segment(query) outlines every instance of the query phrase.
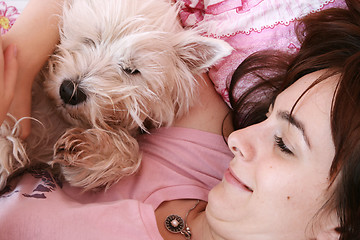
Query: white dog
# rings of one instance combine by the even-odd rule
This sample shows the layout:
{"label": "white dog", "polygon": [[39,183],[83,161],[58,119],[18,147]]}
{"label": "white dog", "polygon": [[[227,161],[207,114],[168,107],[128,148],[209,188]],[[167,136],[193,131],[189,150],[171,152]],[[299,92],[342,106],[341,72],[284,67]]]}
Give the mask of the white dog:
{"label": "white dog", "polygon": [[[65,5],[62,21],[60,42],[54,54],[50,59],[43,84],[45,91],[52,100],[56,108],[72,127],[65,130],[67,126],[52,112],[49,119],[49,106],[40,106],[42,101],[35,101],[34,117],[38,118],[46,129],[46,135],[53,134],[49,139],[56,139],[45,144],[55,148],[52,162],[38,136],[44,128],[35,127],[27,145],[23,146],[8,128],[2,126],[2,145],[0,165],[1,186],[4,186],[5,179],[19,168],[26,167],[30,162],[41,161],[59,165],[63,175],[72,185],[81,187],[87,190],[110,186],[124,176],[134,173],[139,166],[141,157],[136,137],[139,132],[147,132],[148,128],[164,126],[170,126],[176,118],[186,113],[191,105],[196,104],[197,82],[194,76],[203,72],[220,59],[230,54],[232,47],[220,40],[202,37],[194,30],[184,30],[177,19],[178,7],[164,0],[69,0]],[[41,95],[37,89],[35,99]]]}

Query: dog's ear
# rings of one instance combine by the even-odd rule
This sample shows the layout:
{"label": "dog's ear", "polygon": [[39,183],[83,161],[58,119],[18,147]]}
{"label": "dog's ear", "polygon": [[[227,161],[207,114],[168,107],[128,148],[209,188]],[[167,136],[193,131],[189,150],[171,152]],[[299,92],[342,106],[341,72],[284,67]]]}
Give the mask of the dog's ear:
{"label": "dog's ear", "polygon": [[174,36],[175,44],[175,48],[182,61],[185,62],[192,72],[198,73],[198,71],[204,72],[210,67],[212,66],[221,59],[227,56],[231,53],[233,49],[229,44],[222,40],[208,37],[203,37],[196,34],[186,34],[185,35],[183,31],[182,34],[177,34]]}

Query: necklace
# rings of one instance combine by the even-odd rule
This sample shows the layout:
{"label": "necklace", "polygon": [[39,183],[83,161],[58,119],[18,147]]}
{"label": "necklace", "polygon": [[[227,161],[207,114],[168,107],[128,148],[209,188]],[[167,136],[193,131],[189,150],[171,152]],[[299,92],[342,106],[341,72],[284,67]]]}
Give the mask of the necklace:
{"label": "necklace", "polygon": [[197,200],[196,204],[186,213],[185,217],[185,221],[179,216],[174,214],[167,216],[166,220],[165,221],[165,226],[167,230],[173,233],[180,233],[187,239],[191,239],[191,232],[189,227],[187,224],[187,218],[190,212],[194,209],[195,209],[198,204],[199,204],[200,200]]}

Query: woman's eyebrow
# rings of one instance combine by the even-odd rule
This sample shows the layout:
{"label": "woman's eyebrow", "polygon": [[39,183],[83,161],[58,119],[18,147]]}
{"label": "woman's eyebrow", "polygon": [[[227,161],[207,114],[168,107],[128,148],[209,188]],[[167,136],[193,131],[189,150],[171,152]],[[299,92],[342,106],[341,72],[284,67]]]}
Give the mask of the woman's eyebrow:
{"label": "woman's eyebrow", "polygon": [[284,111],[278,111],[277,113],[277,117],[287,121],[288,122],[293,126],[297,128],[301,132],[304,139],[310,150],[311,148],[311,146],[309,140],[305,131],[304,124],[289,113],[290,112]]}

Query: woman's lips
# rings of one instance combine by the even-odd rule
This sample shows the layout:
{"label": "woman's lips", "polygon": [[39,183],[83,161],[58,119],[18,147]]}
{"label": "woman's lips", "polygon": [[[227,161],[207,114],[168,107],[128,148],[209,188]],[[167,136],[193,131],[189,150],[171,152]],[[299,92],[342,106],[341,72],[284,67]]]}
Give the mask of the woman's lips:
{"label": "woman's lips", "polygon": [[225,180],[229,183],[233,185],[249,192],[253,192],[253,190],[242,182],[231,170],[232,169],[227,169],[224,175]]}

